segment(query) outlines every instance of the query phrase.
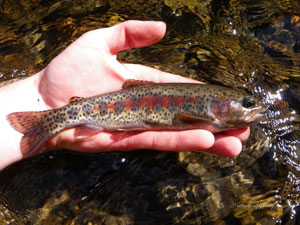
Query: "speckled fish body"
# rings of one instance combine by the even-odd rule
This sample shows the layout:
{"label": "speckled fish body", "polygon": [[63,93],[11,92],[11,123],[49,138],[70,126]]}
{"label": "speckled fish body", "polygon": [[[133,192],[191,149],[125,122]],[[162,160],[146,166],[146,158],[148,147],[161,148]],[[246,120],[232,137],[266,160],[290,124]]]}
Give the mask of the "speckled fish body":
{"label": "speckled fish body", "polygon": [[194,129],[199,128],[217,132],[238,127],[248,126],[258,122],[263,118],[262,109],[251,96],[247,96],[244,92],[218,86],[204,84],[184,83],[152,83],[132,84],[128,82],[122,90],[89,98],[81,98],[71,101],[71,103],[61,108],[39,112],[18,112],[9,114],[7,118],[13,128],[24,134],[21,143],[22,153],[27,154],[35,150],[48,139],[59,132],[67,128],[75,127],[93,130],[98,132],[103,131],[132,131],[155,130],[177,130]]}

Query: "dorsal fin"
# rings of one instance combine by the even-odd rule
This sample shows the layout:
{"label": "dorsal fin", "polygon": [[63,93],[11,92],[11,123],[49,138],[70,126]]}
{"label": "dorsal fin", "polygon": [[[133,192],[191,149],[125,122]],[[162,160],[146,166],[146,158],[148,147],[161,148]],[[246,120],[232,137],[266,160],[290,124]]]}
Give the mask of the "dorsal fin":
{"label": "dorsal fin", "polygon": [[131,87],[136,87],[147,84],[151,84],[155,82],[142,80],[129,79],[125,81],[122,86],[122,89],[133,88]]}
{"label": "dorsal fin", "polygon": [[69,99],[69,103],[74,103],[72,102],[78,101],[85,98],[82,97],[74,96]]}

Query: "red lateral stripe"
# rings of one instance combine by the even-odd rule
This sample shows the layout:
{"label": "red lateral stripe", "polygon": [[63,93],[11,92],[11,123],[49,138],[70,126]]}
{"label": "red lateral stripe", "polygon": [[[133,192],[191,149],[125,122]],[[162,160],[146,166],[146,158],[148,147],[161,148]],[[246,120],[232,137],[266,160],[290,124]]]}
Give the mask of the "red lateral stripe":
{"label": "red lateral stripe", "polygon": [[106,105],[106,107],[109,111],[109,109],[113,111],[115,110],[115,104],[114,103],[110,103]]}
{"label": "red lateral stripe", "polygon": [[152,103],[153,105],[160,104],[161,104],[161,97],[163,96],[153,96],[152,99]]}
{"label": "red lateral stripe", "polygon": [[198,101],[196,100],[198,99],[191,97],[186,100],[190,103],[196,103]]}
{"label": "red lateral stripe", "polygon": [[170,103],[170,98],[167,96],[161,96],[160,100],[160,104],[161,104],[163,108],[168,108]]}
{"label": "red lateral stripe", "polygon": [[174,102],[176,107],[178,107],[182,105],[184,103],[185,99],[183,96],[177,96],[175,97],[174,98]]}
{"label": "red lateral stripe", "polygon": [[153,105],[160,104],[162,107],[167,108],[169,106],[170,100],[168,96],[156,96],[152,97],[152,99]]}
{"label": "red lateral stripe", "polygon": [[144,97],[140,98],[140,102],[139,102],[140,104],[141,109],[142,107],[146,107],[151,110],[152,110],[153,106],[153,97],[149,96],[148,97]]}
{"label": "red lateral stripe", "polygon": [[146,105],[148,109],[152,111],[153,109],[154,98],[151,96],[150,96],[146,98]]}
{"label": "red lateral stripe", "polygon": [[[139,107],[146,107],[151,110],[152,110],[154,105],[159,104],[164,108],[168,108],[171,102],[175,102],[174,103],[176,107],[180,107],[184,102],[195,103],[197,102],[197,99],[193,97],[187,98],[186,98],[182,96],[175,96],[171,98],[172,97],[164,96],[149,96],[145,97],[141,97],[139,100]],[[125,107],[127,110],[131,109],[133,103],[131,100],[127,100],[126,102],[125,100]]]}
{"label": "red lateral stripe", "polygon": [[124,107],[126,111],[127,111],[131,110],[133,103],[131,99],[128,99],[124,101]]}
{"label": "red lateral stripe", "polygon": [[139,101],[140,105],[140,109],[141,108],[147,105],[147,97],[143,97],[141,98],[140,99],[140,103]]}
{"label": "red lateral stripe", "polygon": [[[182,96],[175,96],[171,98],[167,96],[148,96],[146,97],[141,97],[137,102],[139,103],[139,107],[141,108],[146,107],[150,110],[153,110],[153,106],[157,104],[159,104],[164,108],[168,108],[171,102],[174,102],[176,107],[180,107],[186,101],[190,103],[196,103],[197,99],[192,97],[188,98],[186,98]],[[133,105],[135,102],[131,99],[127,99],[122,103],[124,103],[124,107],[126,111],[128,111],[132,109]],[[108,110],[115,110],[115,104],[113,103],[109,103],[104,107]],[[93,111],[97,112],[101,111],[99,105],[95,105],[93,109]]]}
{"label": "red lateral stripe", "polygon": [[94,105],[93,110],[91,111],[96,112],[100,112],[100,106],[98,105]]}

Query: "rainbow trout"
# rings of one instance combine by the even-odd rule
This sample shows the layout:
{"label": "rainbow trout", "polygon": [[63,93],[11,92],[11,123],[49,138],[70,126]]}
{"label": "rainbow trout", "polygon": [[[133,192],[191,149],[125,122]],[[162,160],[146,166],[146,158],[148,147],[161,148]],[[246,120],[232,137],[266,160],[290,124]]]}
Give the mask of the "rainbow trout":
{"label": "rainbow trout", "polygon": [[12,127],[19,132],[24,134],[21,140],[21,149],[23,154],[27,155],[39,149],[49,138],[63,130],[71,127],[91,129],[95,132],[106,131],[125,131],[168,130],[204,129],[214,132],[218,132],[239,127],[243,127],[255,124],[264,118],[263,111],[263,107],[259,105],[255,99],[241,91],[213,85],[189,83],[155,83],[129,80],[124,83],[121,90],[89,98],[83,98],[73,97],[68,105],[56,109],[37,112],[15,112],[7,115],[7,119]]}

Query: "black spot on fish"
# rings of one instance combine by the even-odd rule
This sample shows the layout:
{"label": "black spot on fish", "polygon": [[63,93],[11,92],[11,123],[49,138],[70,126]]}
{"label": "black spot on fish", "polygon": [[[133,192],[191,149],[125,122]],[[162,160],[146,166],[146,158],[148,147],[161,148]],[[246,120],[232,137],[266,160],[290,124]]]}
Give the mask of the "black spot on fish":
{"label": "black spot on fish", "polygon": [[139,110],[139,104],[135,103],[133,103],[131,108],[131,112],[132,110],[134,112]]}
{"label": "black spot on fish", "polygon": [[77,117],[78,113],[78,109],[75,107],[71,107],[67,112],[67,114],[70,120],[71,119],[75,119]]}
{"label": "black spot on fish", "polygon": [[153,93],[151,89],[146,91],[146,95],[151,96],[153,95]]}
{"label": "black spot on fish", "polygon": [[91,105],[95,105],[96,103],[96,98],[91,98],[89,101],[89,102]]}
{"label": "black spot on fish", "polygon": [[151,110],[147,107],[145,108],[145,112],[148,116],[149,115],[151,114]]}
{"label": "black spot on fish", "polygon": [[105,108],[107,105],[107,103],[103,101],[101,101],[97,104],[99,104],[100,109],[103,108]]}
{"label": "black spot on fish", "polygon": [[134,112],[139,110],[140,102],[140,100],[136,94],[132,94],[130,97],[131,101],[131,111],[132,111]]}
{"label": "black spot on fish", "polygon": [[64,114],[60,113],[57,113],[54,117],[54,122],[59,123],[63,123],[64,121]]}
{"label": "black spot on fish", "polygon": [[172,113],[174,113],[176,110],[177,109],[175,104],[176,103],[172,102],[168,105],[168,110]]}
{"label": "black spot on fish", "polygon": [[[104,100],[110,102],[113,100],[112,96],[110,95],[108,95],[104,97]],[[103,102],[102,99],[101,102]],[[99,103],[100,103],[100,102],[99,101]]]}
{"label": "black spot on fish", "polygon": [[50,124],[54,122],[53,121],[51,117],[49,117],[45,120]]}
{"label": "black spot on fish", "polygon": [[183,110],[186,112],[190,112],[192,110],[193,104],[188,102],[184,102],[182,106]]}
{"label": "black spot on fish", "polygon": [[168,115],[168,114],[165,110],[164,115],[165,119]]}
{"label": "black spot on fish", "polygon": [[203,111],[204,107],[205,106],[201,103],[198,103],[196,106],[197,111],[199,112]]}
{"label": "black spot on fish", "polygon": [[123,112],[124,108],[124,103],[121,101],[117,101],[116,103],[115,101],[115,106],[114,111],[117,115]]}
{"label": "black spot on fish", "polygon": [[196,109],[198,112],[203,111],[204,107],[204,102],[202,97],[199,97],[197,98]]}
{"label": "black spot on fish", "polygon": [[131,111],[135,112],[139,110],[140,104],[140,100],[137,96],[133,96],[131,99]]}
{"label": "black spot on fish", "polygon": [[89,116],[92,112],[92,110],[90,104],[85,103],[82,105],[83,115],[85,116]]}
{"label": "black spot on fish", "polygon": [[160,104],[156,104],[153,106],[153,110],[157,113],[161,111],[162,107],[162,105]]}
{"label": "black spot on fish", "polygon": [[107,115],[107,119],[110,119],[112,114],[110,111]]}
{"label": "black spot on fish", "polygon": [[101,115],[99,116],[105,116],[107,113],[107,109],[105,107],[101,107],[100,110],[99,114]]}

